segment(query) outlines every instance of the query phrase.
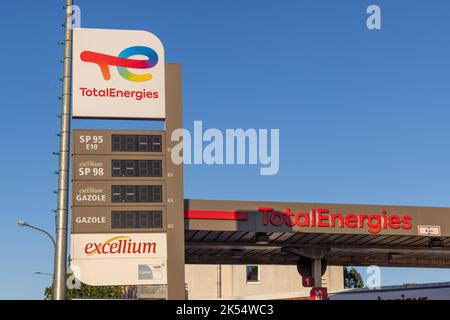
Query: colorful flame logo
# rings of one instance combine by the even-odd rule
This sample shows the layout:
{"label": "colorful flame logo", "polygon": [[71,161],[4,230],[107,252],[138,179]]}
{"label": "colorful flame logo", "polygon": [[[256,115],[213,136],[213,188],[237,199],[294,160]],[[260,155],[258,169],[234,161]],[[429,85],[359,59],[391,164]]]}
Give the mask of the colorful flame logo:
{"label": "colorful flame logo", "polygon": [[[143,82],[152,79],[152,73],[137,74],[130,72],[127,68],[140,69],[149,69],[155,66],[158,62],[158,55],[154,50],[148,47],[140,46],[132,46],[125,49],[119,53],[118,57],[91,51],[85,51],[81,52],[80,57],[82,61],[87,62],[94,63],[98,65],[101,71],[104,80],[110,80],[111,76],[109,66],[116,66],[119,73],[124,79],[135,82]],[[144,60],[130,59],[130,57],[135,55],[145,55],[148,59]]]}

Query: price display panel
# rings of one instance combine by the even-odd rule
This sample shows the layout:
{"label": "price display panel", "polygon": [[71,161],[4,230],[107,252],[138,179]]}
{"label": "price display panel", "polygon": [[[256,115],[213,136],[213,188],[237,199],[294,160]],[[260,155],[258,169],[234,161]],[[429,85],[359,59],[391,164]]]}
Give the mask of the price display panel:
{"label": "price display panel", "polygon": [[72,206],[145,206],[166,205],[166,200],[165,182],[161,181],[85,181],[74,181],[72,187]]}
{"label": "price display panel", "polygon": [[161,229],[163,221],[162,218],[163,214],[161,210],[145,211],[142,210],[138,211],[111,211],[111,229],[140,229],[144,228],[151,229]]}
{"label": "price display panel", "polygon": [[164,151],[164,132],[152,130],[150,131],[134,131],[90,130],[83,130],[73,129],[73,146],[74,154],[124,154],[147,155],[163,155]]}
{"label": "price display panel", "polygon": [[115,207],[72,207],[72,233],[129,233],[152,232],[160,232],[165,230],[166,218],[166,212],[164,207],[159,207],[155,206],[150,208],[136,207],[129,207],[125,208]]}
{"label": "price display panel", "polygon": [[111,202],[114,203],[163,203],[163,198],[162,185],[112,185],[111,193],[112,197]]}
{"label": "price display panel", "polygon": [[147,160],[113,159],[111,163],[112,171],[112,177],[151,177],[155,178],[159,177],[162,178],[162,159],[151,160]]}
{"label": "price display panel", "polygon": [[124,156],[110,155],[73,155],[73,174],[74,180],[133,180],[137,181],[142,180],[165,180],[165,166],[164,157],[160,156],[134,156],[128,155]]}
{"label": "price display panel", "polygon": [[113,134],[111,140],[111,152],[162,152],[162,134],[152,135],[122,134]]}

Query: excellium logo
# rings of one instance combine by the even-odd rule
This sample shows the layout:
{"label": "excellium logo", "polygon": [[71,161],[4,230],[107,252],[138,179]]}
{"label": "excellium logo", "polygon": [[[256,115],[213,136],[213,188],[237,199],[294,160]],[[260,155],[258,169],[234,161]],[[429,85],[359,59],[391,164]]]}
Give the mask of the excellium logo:
{"label": "excellium logo", "polygon": [[[153,49],[143,46],[132,46],[121,51],[117,57],[115,56],[105,54],[91,51],[85,51],[81,52],[80,57],[83,62],[94,63],[98,65],[102,73],[103,79],[107,81],[111,79],[111,76],[109,68],[111,66],[116,66],[119,73],[124,79],[135,82],[144,82],[152,79],[152,74],[150,73],[138,74],[130,72],[127,68],[140,69],[149,69],[155,66],[158,62],[158,55]],[[147,60],[132,59],[128,58],[136,55],[143,55],[147,57]]]}
{"label": "excellium logo", "polygon": [[136,242],[132,240],[129,236],[115,236],[103,242],[89,242],[85,245],[84,252],[87,256],[100,255],[109,255],[132,254],[155,254],[156,252],[157,246],[156,242]]}

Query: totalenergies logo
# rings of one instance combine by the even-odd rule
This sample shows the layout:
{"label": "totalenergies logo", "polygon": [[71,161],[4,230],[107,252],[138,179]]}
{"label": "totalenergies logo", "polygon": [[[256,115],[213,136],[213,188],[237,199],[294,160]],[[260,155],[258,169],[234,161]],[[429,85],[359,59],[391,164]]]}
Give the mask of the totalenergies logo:
{"label": "totalenergies logo", "polygon": [[94,242],[90,242],[85,245],[84,252],[87,256],[100,255],[109,255],[132,254],[155,254],[156,252],[157,246],[156,242],[136,242],[132,240],[129,236],[115,236],[103,242],[98,243]]}
{"label": "totalenergies logo", "polygon": [[344,214],[337,212],[332,212],[328,209],[324,208],[311,209],[310,211],[300,212],[295,212],[288,208],[283,212],[279,212],[270,207],[261,207],[257,210],[263,213],[263,224],[266,226],[270,224],[274,226],[286,225],[290,227],[296,226],[300,227],[349,228],[367,228],[369,233],[376,234],[380,232],[384,229],[399,229],[410,230],[412,227],[412,217],[408,215],[401,216],[396,214],[389,215],[386,209],[381,210],[381,214],[376,213],[368,214],[354,214],[352,213]]}
{"label": "totalenergies logo", "polygon": [[[155,66],[158,62],[158,55],[154,50],[148,47],[140,46],[132,46],[121,51],[117,57],[101,53],[90,51],[82,51],[80,55],[81,60],[85,62],[89,62],[97,64],[99,67],[103,76],[104,80],[110,80],[111,76],[109,66],[116,66],[119,73],[124,79],[135,82],[143,82],[152,79],[152,73],[136,74],[131,72],[126,68],[141,69],[149,69]],[[148,59],[144,60],[132,59],[128,58],[135,55],[145,55]]]}

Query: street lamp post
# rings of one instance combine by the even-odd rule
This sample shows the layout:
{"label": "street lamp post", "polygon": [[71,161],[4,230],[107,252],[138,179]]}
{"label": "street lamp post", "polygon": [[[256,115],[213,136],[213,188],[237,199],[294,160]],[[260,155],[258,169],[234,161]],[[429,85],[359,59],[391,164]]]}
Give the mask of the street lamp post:
{"label": "street lamp post", "polygon": [[28,227],[35,230],[43,233],[47,235],[51,240],[53,244],[55,250],[56,244],[55,240],[53,237],[50,233],[43,229],[33,226],[22,220],[19,220],[18,223],[18,225],[24,227]]}
{"label": "street lamp post", "polygon": [[[36,227],[32,225],[31,225],[23,220],[18,220],[18,225],[22,227],[27,227],[40,232],[43,233],[49,237],[53,244],[53,256],[54,256],[56,249],[56,242],[54,238],[50,233],[45,230],[41,228]],[[54,276],[52,275],[54,274],[48,274],[40,272],[35,272],[35,274],[48,275]],[[52,282],[52,289],[54,286],[54,279]]]}

